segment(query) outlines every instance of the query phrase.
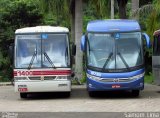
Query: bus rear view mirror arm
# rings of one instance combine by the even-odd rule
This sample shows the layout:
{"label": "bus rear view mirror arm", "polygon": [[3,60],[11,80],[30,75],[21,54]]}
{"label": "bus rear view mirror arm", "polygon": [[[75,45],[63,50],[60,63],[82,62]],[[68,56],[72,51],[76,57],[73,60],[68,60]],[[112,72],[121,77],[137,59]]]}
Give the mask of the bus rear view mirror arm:
{"label": "bus rear view mirror arm", "polygon": [[148,48],[152,47],[151,46],[150,40],[149,36],[145,33],[142,33],[143,36],[146,42],[147,49]]}
{"label": "bus rear view mirror arm", "polygon": [[76,46],[73,42],[72,47],[72,56],[75,56],[76,54]]}
{"label": "bus rear view mirror arm", "polygon": [[81,51],[83,51],[84,53],[85,49],[85,44],[86,38],[85,40],[85,35],[83,35],[81,39]]}

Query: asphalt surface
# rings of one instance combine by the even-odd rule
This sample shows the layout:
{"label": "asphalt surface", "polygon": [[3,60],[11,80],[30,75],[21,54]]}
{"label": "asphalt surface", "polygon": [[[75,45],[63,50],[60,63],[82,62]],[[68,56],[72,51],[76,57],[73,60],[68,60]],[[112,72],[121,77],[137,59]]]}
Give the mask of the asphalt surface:
{"label": "asphalt surface", "polygon": [[[139,97],[137,98],[132,97],[130,93],[128,92],[105,92],[96,94],[96,97],[92,98],[89,97],[85,87],[84,85],[76,86],[72,86],[72,90],[71,97],[67,98],[61,94],[57,93],[48,93],[30,94],[28,98],[26,99],[22,99],[19,97],[19,93],[15,93],[14,91],[14,87],[12,86],[0,86],[0,112],[5,113],[10,113],[19,112],[19,117],[25,115],[23,116],[29,117],[29,115],[40,115],[36,117],[38,118],[43,118],[44,113],[47,117],[53,116],[53,112],[62,112],[60,113],[54,113],[54,116],[61,117],[65,116],[65,118],[71,117],[76,115],[77,118],[84,116],[82,115],[83,113],[85,118],[86,117],[91,118],[94,114],[94,116],[99,117],[99,115],[103,116],[112,115],[116,115],[113,117],[119,116],[119,118],[124,117],[124,113],[127,112],[160,112],[160,86],[150,85],[146,84],[148,85],[145,85],[145,89],[141,92]],[[108,113],[111,112],[125,112],[120,114]],[[103,112],[103,114],[100,114],[96,112]],[[74,114],[76,113],[74,112],[78,113],[80,114]],[[34,112],[38,112],[38,114],[36,113]],[[44,112],[40,114],[40,112]],[[108,112],[107,114],[104,112]],[[33,112],[31,113],[28,112]],[[29,114],[27,115],[24,114]],[[46,114],[51,114],[49,115]]]}

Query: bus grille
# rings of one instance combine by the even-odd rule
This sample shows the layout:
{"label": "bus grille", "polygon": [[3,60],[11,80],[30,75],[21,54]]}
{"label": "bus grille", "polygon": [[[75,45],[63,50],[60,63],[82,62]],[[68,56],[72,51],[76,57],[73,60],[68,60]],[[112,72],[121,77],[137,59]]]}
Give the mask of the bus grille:
{"label": "bus grille", "polygon": [[133,80],[129,78],[114,78],[116,79],[112,78],[110,78],[106,79],[108,78],[104,79],[103,78],[99,81],[104,82],[128,82]]}
{"label": "bus grille", "polygon": [[31,80],[41,80],[40,77],[27,77]]}
{"label": "bus grille", "polygon": [[[55,76],[46,76],[45,75],[44,80],[53,80],[57,77]],[[42,80],[41,77],[27,77],[31,80]]]}

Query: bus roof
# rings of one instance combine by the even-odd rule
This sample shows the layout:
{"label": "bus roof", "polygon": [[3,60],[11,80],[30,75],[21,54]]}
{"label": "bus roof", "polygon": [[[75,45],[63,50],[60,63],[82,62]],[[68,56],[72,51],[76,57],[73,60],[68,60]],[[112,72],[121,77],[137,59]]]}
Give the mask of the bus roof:
{"label": "bus roof", "polygon": [[89,22],[87,26],[87,32],[122,32],[137,31],[141,31],[141,29],[138,22],[135,20],[126,20],[116,19],[112,19],[110,20],[97,20]]}
{"label": "bus roof", "polygon": [[55,33],[60,32],[65,32],[63,33],[67,32],[65,33],[69,32],[68,28],[64,27],[54,26],[36,26],[34,27],[29,27],[18,29],[15,31],[15,34],[24,33],[41,33],[46,32],[44,33],[49,32],[57,32]]}
{"label": "bus roof", "polygon": [[158,30],[156,30],[153,34],[153,36],[160,35],[160,29]]}

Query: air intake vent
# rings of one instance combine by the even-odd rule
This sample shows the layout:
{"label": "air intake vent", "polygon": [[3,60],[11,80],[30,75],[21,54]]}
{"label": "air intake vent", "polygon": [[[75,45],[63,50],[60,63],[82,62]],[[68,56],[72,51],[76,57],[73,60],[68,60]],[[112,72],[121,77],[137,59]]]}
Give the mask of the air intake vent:
{"label": "air intake vent", "polygon": [[[46,76],[45,75],[44,80],[53,80],[57,77],[55,76]],[[41,77],[27,77],[31,80],[41,80]]]}

